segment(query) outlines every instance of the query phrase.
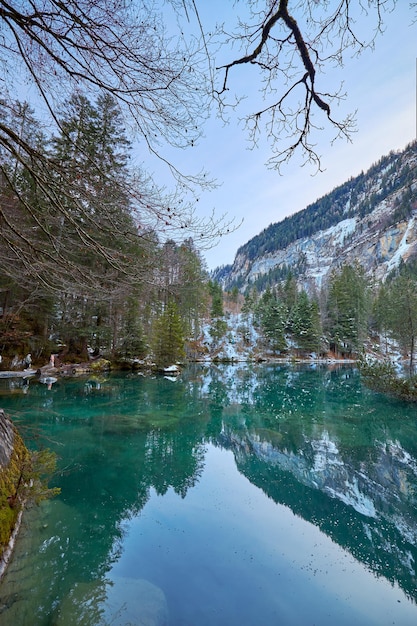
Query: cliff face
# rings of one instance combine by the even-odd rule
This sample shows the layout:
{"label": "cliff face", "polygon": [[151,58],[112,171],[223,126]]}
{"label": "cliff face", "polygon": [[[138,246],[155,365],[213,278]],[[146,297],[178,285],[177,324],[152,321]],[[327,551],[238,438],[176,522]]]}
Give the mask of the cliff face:
{"label": "cliff face", "polygon": [[[305,287],[321,287],[333,269],[344,264],[360,263],[367,273],[382,281],[390,271],[399,265],[401,260],[405,261],[417,255],[417,235],[416,210],[410,219],[383,228],[381,224],[385,217],[390,217],[391,205],[385,205],[363,219],[352,218],[344,220],[337,225],[310,237],[298,240],[284,249],[257,259],[251,264],[244,260],[238,261],[237,266],[248,268],[245,279],[246,284],[253,282],[260,276],[277,267],[285,266],[292,268]],[[295,269],[302,263],[305,268],[300,272]],[[237,276],[232,272],[231,277]]]}
{"label": "cliff face", "polygon": [[[221,277],[226,289],[237,283],[242,292],[249,285],[255,285],[265,276],[279,276],[279,270],[290,270],[304,288],[320,288],[326,281],[332,270],[343,264],[359,262],[368,274],[381,281],[401,262],[417,256],[417,143],[397,155],[392,155],[388,165],[382,159],[380,166],[375,166],[367,173],[345,184],[303,211],[270,227],[238,250],[233,265]],[[314,225],[332,222],[329,227],[319,229]],[[309,233],[297,238],[297,233]],[[274,283],[273,277],[268,284]]]}

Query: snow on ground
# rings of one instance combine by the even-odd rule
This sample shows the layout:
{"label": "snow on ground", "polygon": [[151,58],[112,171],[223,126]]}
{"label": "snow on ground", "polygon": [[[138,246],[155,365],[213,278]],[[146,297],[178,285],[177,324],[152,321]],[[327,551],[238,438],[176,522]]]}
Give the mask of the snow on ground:
{"label": "snow on ground", "polygon": [[251,315],[247,316],[240,313],[236,314],[228,313],[224,318],[227,324],[227,329],[223,337],[218,340],[214,340],[210,332],[211,325],[210,321],[203,325],[202,332],[201,342],[209,351],[203,360],[212,361],[215,357],[219,360],[235,362],[252,360],[259,344],[260,336],[256,329],[254,328]]}

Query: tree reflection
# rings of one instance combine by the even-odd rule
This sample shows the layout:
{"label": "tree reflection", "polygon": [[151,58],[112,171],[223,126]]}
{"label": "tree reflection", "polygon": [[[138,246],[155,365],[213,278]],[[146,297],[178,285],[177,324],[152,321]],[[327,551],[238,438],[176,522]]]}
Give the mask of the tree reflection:
{"label": "tree reflection", "polygon": [[384,576],[393,583],[397,582],[410,598],[417,600],[416,577],[417,549],[417,449],[412,409],[395,401],[391,402],[361,388],[359,374],[353,368],[336,371],[310,371],[303,369],[265,367],[257,378],[257,387],[250,402],[244,401],[232,418],[223,413],[223,428],[217,444],[233,450],[239,470],[276,502],[289,507],[296,514],[313,523],[367,566],[378,576]]}
{"label": "tree reflection", "polygon": [[35,585],[45,602],[34,611],[47,611],[58,599],[67,597],[75,586],[103,580],[120,555],[128,521],[142,516],[153,490],[160,496],[171,490],[185,499],[204,472],[206,446],[210,443],[233,451],[238,470],[273,500],[290,508],[295,514],[312,523],[375,573],[399,585],[411,599],[416,600],[417,526],[417,442],[414,409],[362,388],[358,372],[350,367],[337,369],[246,365],[189,368],[177,381],[129,376],[110,376],[94,386],[78,381],[58,382],[50,393],[41,385],[31,384],[28,394],[3,398],[5,410],[19,411],[23,422],[37,428],[59,455],[62,471],[55,483],[62,489],[60,498],[44,506],[44,520],[31,535],[42,549],[42,577],[37,567],[21,580],[22,594],[16,594],[14,587],[3,586],[4,603],[14,604],[18,596],[26,601]]}

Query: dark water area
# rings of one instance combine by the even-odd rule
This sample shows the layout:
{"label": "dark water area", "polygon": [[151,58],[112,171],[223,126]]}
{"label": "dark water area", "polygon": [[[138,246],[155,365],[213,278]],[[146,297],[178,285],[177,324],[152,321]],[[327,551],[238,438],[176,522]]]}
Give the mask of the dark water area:
{"label": "dark water area", "polygon": [[354,367],[226,366],[188,368],[178,379],[148,378],[135,374],[59,380],[50,389],[36,381],[0,380],[0,406],[13,418],[29,447],[48,447],[58,454],[58,470],[50,485],[61,487],[61,495],[27,511],[12,562],[0,587],[0,626],[86,625],[252,626],[417,625],[417,408],[365,389]]}

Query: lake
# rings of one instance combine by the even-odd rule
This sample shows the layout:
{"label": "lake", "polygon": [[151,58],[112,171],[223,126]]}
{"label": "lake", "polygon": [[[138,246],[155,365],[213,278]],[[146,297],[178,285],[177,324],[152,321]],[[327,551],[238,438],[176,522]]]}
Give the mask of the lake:
{"label": "lake", "polygon": [[0,626],[94,626],[139,624],[149,626],[353,626],[417,625],[417,408],[365,389],[354,367],[251,365],[192,366],[177,379],[145,377],[135,373],[60,380],[49,389],[38,381],[0,380],[0,405],[13,418],[29,447],[48,447],[58,454],[58,471],[49,485],[61,487],[61,495],[27,511],[12,563],[0,587]]}

